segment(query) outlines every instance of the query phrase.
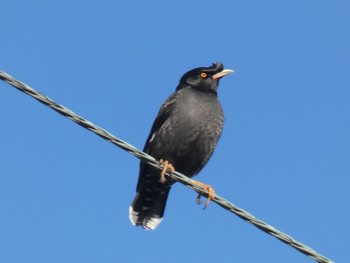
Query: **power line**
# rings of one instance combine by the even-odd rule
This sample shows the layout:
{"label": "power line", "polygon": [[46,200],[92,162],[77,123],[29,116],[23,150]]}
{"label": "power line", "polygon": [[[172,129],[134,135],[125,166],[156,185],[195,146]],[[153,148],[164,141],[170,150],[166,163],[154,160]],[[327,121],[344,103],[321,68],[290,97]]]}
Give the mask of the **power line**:
{"label": "power line", "polygon": [[[23,92],[49,107],[83,127],[91,131],[97,135],[130,153],[148,164],[161,170],[163,169],[163,164],[162,164],[151,156],[139,150],[130,144],[114,136],[110,133],[76,114],[62,105],[58,104],[51,99],[12,77],[4,72],[0,70],[0,79],[6,82],[17,89]],[[331,263],[332,261],[309,247],[262,221],[254,217],[254,216],[221,197],[215,194],[213,201],[225,209],[235,214],[244,220],[249,222],[256,227],[273,236],[302,253],[321,263]],[[195,183],[188,177],[176,171],[173,174],[166,174],[173,179],[187,186],[200,194],[207,196],[208,194],[207,190]]]}

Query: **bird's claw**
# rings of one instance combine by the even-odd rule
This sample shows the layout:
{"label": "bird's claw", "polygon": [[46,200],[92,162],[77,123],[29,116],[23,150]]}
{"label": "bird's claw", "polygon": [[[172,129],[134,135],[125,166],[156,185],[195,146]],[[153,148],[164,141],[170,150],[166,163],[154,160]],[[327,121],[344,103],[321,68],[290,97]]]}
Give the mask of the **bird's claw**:
{"label": "bird's claw", "polygon": [[[196,184],[202,187],[206,190],[208,191],[208,197],[204,205],[203,209],[205,209],[207,207],[211,200],[213,200],[215,197],[215,190],[209,185],[199,182],[195,180],[193,180]],[[201,198],[202,195],[203,194],[199,193],[196,199],[197,204],[201,204],[202,203]]]}
{"label": "bird's claw", "polygon": [[170,174],[174,172],[175,170],[175,169],[172,164],[171,165],[168,161],[161,159],[160,160],[160,164],[161,162],[164,166],[160,176],[160,180],[158,180],[162,183],[164,183],[166,180],[166,174],[169,168],[170,171]]}

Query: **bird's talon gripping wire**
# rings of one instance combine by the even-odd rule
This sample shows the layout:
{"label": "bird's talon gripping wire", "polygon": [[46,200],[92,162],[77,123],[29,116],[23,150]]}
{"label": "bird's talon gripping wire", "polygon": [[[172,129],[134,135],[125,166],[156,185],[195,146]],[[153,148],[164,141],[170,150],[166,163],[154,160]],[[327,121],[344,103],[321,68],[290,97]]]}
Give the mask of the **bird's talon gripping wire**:
{"label": "bird's talon gripping wire", "polygon": [[172,164],[171,165],[168,161],[164,161],[163,159],[160,159],[160,164],[161,162],[164,166],[160,176],[160,180],[158,180],[162,183],[164,183],[166,180],[166,173],[168,170],[168,169],[170,170],[170,174],[174,172],[175,170],[175,169]]}
{"label": "bird's talon gripping wire", "polygon": [[[208,191],[208,197],[204,205],[203,209],[205,209],[207,207],[211,200],[213,200],[215,197],[215,192],[213,188],[209,185],[205,184],[195,180],[193,180],[196,184],[202,187],[206,190]],[[197,204],[201,204],[201,198],[202,194],[200,193],[199,193],[196,199]]]}

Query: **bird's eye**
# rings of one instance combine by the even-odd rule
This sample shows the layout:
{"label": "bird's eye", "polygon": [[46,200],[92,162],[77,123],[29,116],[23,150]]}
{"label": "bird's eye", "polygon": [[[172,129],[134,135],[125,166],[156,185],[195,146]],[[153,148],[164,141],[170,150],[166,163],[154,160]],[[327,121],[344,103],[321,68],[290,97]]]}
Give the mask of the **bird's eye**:
{"label": "bird's eye", "polygon": [[203,78],[204,79],[208,76],[207,73],[202,72],[200,75],[202,79]]}

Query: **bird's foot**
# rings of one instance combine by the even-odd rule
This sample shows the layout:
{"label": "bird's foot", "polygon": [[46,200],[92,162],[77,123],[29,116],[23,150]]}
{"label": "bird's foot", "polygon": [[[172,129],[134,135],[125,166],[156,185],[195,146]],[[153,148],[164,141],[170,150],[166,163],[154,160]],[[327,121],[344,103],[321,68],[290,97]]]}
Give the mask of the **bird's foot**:
{"label": "bird's foot", "polygon": [[163,168],[162,173],[161,171],[160,182],[163,183],[166,181],[166,173],[169,169],[171,171],[168,173],[172,174],[175,170],[175,169],[172,164],[171,165],[168,161],[161,159],[160,158],[160,163],[162,163],[164,167]]}
{"label": "bird's foot", "polygon": [[[203,209],[204,209],[208,206],[209,202],[215,198],[215,192],[213,188],[209,185],[203,183],[195,180],[193,180],[195,184],[196,184],[202,187],[206,190],[208,191],[208,197],[204,205]],[[201,196],[204,194],[199,193],[196,199],[196,202],[199,204],[201,204]]]}

